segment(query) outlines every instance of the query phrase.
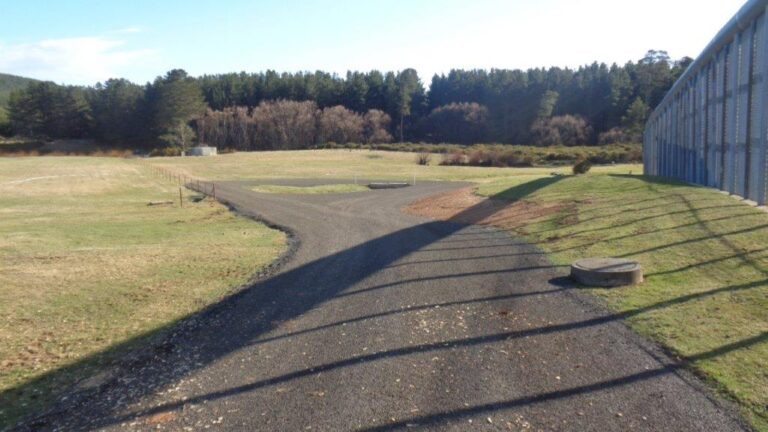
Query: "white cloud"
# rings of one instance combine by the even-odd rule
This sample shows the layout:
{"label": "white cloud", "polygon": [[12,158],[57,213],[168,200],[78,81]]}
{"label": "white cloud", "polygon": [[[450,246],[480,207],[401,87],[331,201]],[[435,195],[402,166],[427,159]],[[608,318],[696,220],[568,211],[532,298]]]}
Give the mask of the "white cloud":
{"label": "white cloud", "polygon": [[0,71],[17,75],[70,84],[91,84],[111,78],[119,77],[121,69],[135,65],[153,54],[155,50],[141,49],[125,49],[125,41],[98,36],[42,40],[38,42],[6,45],[0,42]]}

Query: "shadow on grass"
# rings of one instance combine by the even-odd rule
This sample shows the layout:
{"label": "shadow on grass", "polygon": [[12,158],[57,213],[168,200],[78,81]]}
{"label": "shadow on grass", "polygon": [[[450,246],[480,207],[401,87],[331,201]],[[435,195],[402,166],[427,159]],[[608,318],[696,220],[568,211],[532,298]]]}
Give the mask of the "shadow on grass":
{"label": "shadow on grass", "polygon": [[[61,389],[109,367],[111,374],[87,388],[75,387],[64,404],[54,404],[53,411],[26,424],[34,428],[49,427],[55,424],[57,416],[63,416],[74,406],[86,406],[98,401],[100,392],[119,385],[120,376],[132,375],[145,383],[141,390],[122,403],[138,400],[191,371],[178,369],[173,362],[162,363],[170,355],[185,357],[185,352],[198,350],[208,342],[213,345],[200,356],[199,368],[231,352],[250,344],[261,335],[275,329],[275,323],[294,319],[322,303],[335,298],[362,294],[362,292],[344,292],[351,286],[399,260],[465,228],[469,223],[428,222],[387,235],[313,261],[262,281],[198,312],[150,332],[135,336],[108,349],[52,371],[0,394],[0,429],[8,426],[21,415],[27,415],[32,407],[36,410],[49,404],[62,393]],[[236,210],[243,210],[242,202],[253,199],[254,195],[238,186],[221,183],[217,185],[218,199]],[[536,180],[533,185],[520,185],[502,193],[521,198],[564,178],[556,177]],[[367,257],[370,250],[378,251],[372,263],[359,272],[348,272],[341,275],[327,270],[345,268],[349,262],[359,262]],[[403,283],[463,277],[468,275],[435,275],[373,287],[369,290],[380,290]],[[458,216],[469,215],[479,221],[495,213],[494,207],[469,208]],[[220,328],[208,329],[202,324],[224,318],[237,332],[225,332]],[[104,408],[102,424],[111,424],[108,419],[118,406]],[[259,310],[263,319],[252,320],[253,310]],[[248,216],[249,210],[239,211]]]}
{"label": "shadow on grass", "polygon": [[[58,419],[73,416],[72,408],[89,413],[88,428],[104,427],[136,418],[172,410],[190,403],[202,403],[359,364],[460,347],[468,347],[549,333],[575,331],[616,321],[725,292],[736,292],[764,285],[766,280],[682,296],[623,313],[609,314],[587,320],[404,347],[368,354],[352,356],[335,362],[321,364],[262,380],[127,414],[120,412],[124,407],[239,349],[280,339],[288,339],[356,322],[435,307],[499,301],[523,296],[552,295],[571,289],[567,282],[552,281],[545,290],[406,307],[352,318],[278,336],[263,337],[281,322],[294,319],[325,302],[408,283],[496,273],[544,269],[548,266],[454,274],[434,274],[346,292],[357,283],[403,258],[451,235],[458,235],[467,225],[450,222],[428,222],[383,236],[280,273],[256,284],[175,324],[171,324],[156,332],[138,336],[99,354],[0,394],[1,406],[17,405],[41,388],[53,389],[67,381],[67,376],[84,376],[104,359],[116,359],[138,346],[153,342],[152,346],[133,353],[130,359],[119,362],[115,377],[94,388],[77,390],[68,396],[68,402],[56,405],[53,411],[27,422],[24,427],[34,429],[55,427]],[[400,429],[411,423],[426,425],[503,409],[623,386],[673,372],[686,364],[678,364],[623,377],[548,393],[535,394],[515,399],[442,412],[363,429],[372,431]],[[553,177],[534,180],[531,184],[519,185],[495,195],[497,199],[521,199],[564,178]],[[691,357],[689,361],[708,359],[764,342],[767,336],[763,333],[754,337],[719,347]],[[250,196],[236,186],[216,186],[223,200],[236,209]],[[137,391],[125,395],[121,401],[101,397],[108,391],[124,385],[121,379],[127,377],[140,384]],[[469,208],[457,216],[457,220],[465,220],[468,213],[479,221],[493,214],[494,208]],[[350,262],[358,262],[365,258],[371,261],[368,266],[340,273],[328,270],[343,268]],[[179,367],[177,360],[192,357],[197,360],[186,367]],[[372,249],[378,252],[374,257],[369,254]]]}
{"label": "shadow on grass", "polygon": [[531,195],[540,190],[572,176],[557,176],[543,177],[511,187],[489,197],[495,199],[509,201],[516,201]]}

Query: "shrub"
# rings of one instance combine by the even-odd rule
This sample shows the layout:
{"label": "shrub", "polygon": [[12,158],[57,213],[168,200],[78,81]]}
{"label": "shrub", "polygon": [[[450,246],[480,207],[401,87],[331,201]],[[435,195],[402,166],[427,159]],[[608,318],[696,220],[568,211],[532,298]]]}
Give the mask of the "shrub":
{"label": "shrub", "polygon": [[364,126],[364,117],[340,105],[329,107],[324,109],[320,112],[318,122],[318,143],[338,143],[343,144],[360,142],[363,138]]}
{"label": "shrub", "polygon": [[107,157],[124,158],[128,158],[133,155],[130,150],[111,149],[107,150],[98,150],[90,154],[90,156],[97,157]]}
{"label": "shrub", "polygon": [[629,142],[629,138],[628,135],[624,129],[619,127],[615,127],[600,134],[598,138],[598,144],[603,145],[625,143]]}
{"label": "shrub", "polygon": [[576,162],[573,167],[573,173],[576,175],[582,174],[586,174],[591,168],[592,164],[587,159],[583,159]]}
{"label": "shrub", "polygon": [[364,124],[364,134],[366,143],[388,143],[392,141],[393,137],[388,131],[391,120],[390,116],[384,112],[376,109],[371,109],[363,116]]}
{"label": "shrub", "polygon": [[531,131],[536,143],[541,146],[550,146],[557,145],[574,146],[587,144],[592,134],[592,130],[585,119],[579,116],[568,115],[564,115],[541,120],[537,120],[533,125]]}
{"label": "shrub", "polygon": [[524,155],[521,151],[514,150],[506,150],[508,151],[503,151],[499,154],[497,159],[499,163],[499,166],[514,167],[530,167],[534,165],[534,160],[532,156],[528,155]]}
{"label": "shrub", "polygon": [[314,143],[317,130],[317,107],[315,103],[310,101],[300,102],[285,100],[262,102],[252,111],[251,115],[256,126],[255,141],[257,148],[264,149],[294,149],[307,148]]}
{"label": "shrub", "polygon": [[441,165],[452,166],[458,166],[467,164],[467,160],[466,155],[461,151],[457,150],[450,153],[443,154],[443,160],[441,161]]}
{"label": "shrub", "polygon": [[149,154],[150,157],[167,156],[165,157],[174,156],[181,156],[181,148],[177,147],[164,147],[160,149],[153,149]]}
{"label": "shrub", "polygon": [[416,160],[418,165],[422,165],[424,166],[429,165],[429,163],[431,159],[431,154],[426,152],[421,152],[417,154],[417,156]]}

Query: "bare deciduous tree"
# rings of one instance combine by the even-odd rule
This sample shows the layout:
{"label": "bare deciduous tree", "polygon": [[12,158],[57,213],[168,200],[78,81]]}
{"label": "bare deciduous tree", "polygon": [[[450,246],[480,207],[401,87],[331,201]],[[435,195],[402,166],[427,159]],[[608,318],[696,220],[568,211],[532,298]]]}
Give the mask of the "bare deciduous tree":
{"label": "bare deciduous tree", "polygon": [[311,101],[300,102],[284,100],[263,102],[253,110],[252,117],[256,126],[256,144],[259,149],[295,149],[304,148],[314,143],[317,129],[317,105]]}
{"label": "bare deciduous tree", "polygon": [[319,114],[318,125],[318,143],[325,143],[332,142],[341,144],[352,143],[358,143],[362,141],[364,129],[364,118],[360,115],[340,105],[323,109]]}
{"label": "bare deciduous tree", "polygon": [[531,131],[536,144],[544,146],[561,145],[570,146],[583,145],[588,144],[593,131],[585,119],[579,116],[567,115],[563,115],[541,120],[537,120],[532,126]]}
{"label": "bare deciduous tree", "polygon": [[364,135],[366,143],[387,143],[392,141],[393,137],[388,131],[391,120],[390,116],[381,110],[371,109],[364,116]]}

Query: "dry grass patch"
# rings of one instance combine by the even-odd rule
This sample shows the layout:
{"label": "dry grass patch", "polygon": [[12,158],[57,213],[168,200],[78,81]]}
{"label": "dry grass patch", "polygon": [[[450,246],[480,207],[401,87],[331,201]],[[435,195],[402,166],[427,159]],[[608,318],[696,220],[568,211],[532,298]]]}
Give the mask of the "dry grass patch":
{"label": "dry grass patch", "polygon": [[543,204],[522,200],[511,203],[506,201],[477,196],[472,187],[468,187],[419,200],[402,209],[407,213],[434,219],[470,224],[490,225],[506,229],[519,228],[531,220],[558,213],[571,204],[565,203],[551,203]]}
{"label": "dry grass patch", "polygon": [[[196,202],[188,196],[183,208],[178,207],[178,187],[152,176],[147,168],[133,161],[118,158],[0,158],[0,351],[0,427],[23,414],[39,408],[66,385],[86,376],[119,353],[102,354],[127,340],[159,329],[216,301],[247,281],[259,270],[274,260],[285,248],[285,235],[261,224],[236,216],[219,204],[206,200]],[[148,201],[175,200],[174,206],[150,207]],[[56,373],[65,366],[82,364],[82,368],[67,369],[65,376]]]}

